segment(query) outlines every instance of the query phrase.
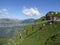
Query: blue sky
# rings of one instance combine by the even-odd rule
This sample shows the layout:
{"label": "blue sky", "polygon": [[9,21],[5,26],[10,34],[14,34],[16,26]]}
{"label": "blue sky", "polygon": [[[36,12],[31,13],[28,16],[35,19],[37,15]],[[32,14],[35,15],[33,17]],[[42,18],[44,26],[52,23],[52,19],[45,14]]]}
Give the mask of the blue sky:
{"label": "blue sky", "polygon": [[[7,18],[18,19],[22,19],[33,18],[37,19],[35,18],[39,18],[47,13],[47,12],[52,11],[60,12],[60,0],[0,0],[0,18]],[[37,17],[37,15],[38,15],[38,16]]]}

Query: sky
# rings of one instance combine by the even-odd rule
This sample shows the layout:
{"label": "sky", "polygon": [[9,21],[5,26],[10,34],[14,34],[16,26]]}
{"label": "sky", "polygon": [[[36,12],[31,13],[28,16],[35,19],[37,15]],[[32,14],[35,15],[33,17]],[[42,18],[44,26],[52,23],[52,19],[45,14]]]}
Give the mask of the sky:
{"label": "sky", "polygon": [[45,15],[46,15],[47,12],[52,11],[60,12],[60,0],[0,0],[0,18],[5,18],[18,19],[24,19],[35,18],[36,19],[41,17]]}

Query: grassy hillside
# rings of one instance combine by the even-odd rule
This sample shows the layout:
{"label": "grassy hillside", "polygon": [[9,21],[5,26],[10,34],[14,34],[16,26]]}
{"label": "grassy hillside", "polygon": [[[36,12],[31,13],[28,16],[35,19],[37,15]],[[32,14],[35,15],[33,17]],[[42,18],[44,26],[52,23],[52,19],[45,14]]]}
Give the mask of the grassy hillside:
{"label": "grassy hillside", "polygon": [[[31,35],[29,34],[31,36],[26,37],[28,38],[26,39],[22,42],[22,45],[45,45],[46,40],[48,39],[51,39],[49,38],[57,34],[58,33],[60,33],[60,29],[59,25],[60,27],[59,23],[57,24],[47,25],[43,28],[40,30],[38,30],[34,33],[33,31]],[[50,40],[46,41],[48,42]],[[60,38],[60,36],[59,38],[58,41]],[[54,36],[53,38],[55,38]],[[58,38],[58,37],[57,36],[57,38]],[[55,41],[51,40],[54,41],[52,43]],[[60,41],[59,40],[59,42],[60,42]]]}
{"label": "grassy hillside", "polygon": [[[34,25],[33,29],[32,29],[32,25],[31,24],[30,25],[27,25],[23,28],[23,31],[20,32],[17,32],[17,34],[15,36],[12,40],[14,41],[8,41],[10,44],[9,45],[15,45],[16,44],[16,45],[60,45],[60,22],[54,23],[53,24],[46,24],[44,27],[42,27],[42,24]],[[59,18],[60,17],[60,13],[59,12],[56,14],[56,17],[58,17]],[[42,21],[43,18],[41,18],[37,20],[35,22],[39,22],[39,21]],[[22,38],[20,39],[20,33],[22,33]],[[51,14],[52,12],[50,12],[46,14]],[[26,34],[26,30],[28,33]],[[53,13],[56,13],[56,12],[53,12]],[[55,15],[55,14],[52,14]],[[8,45],[8,44],[7,45]]]}

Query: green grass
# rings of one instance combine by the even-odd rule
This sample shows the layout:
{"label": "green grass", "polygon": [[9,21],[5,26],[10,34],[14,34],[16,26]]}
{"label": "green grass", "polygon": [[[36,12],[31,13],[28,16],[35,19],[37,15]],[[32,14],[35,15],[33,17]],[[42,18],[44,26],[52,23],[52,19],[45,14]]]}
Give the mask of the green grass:
{"label": "green grass", "polygon": [[[51,24],[53,25],[48,24],[40,30],[39,31],[39,27],[40,27],[42,26],[38,25],[35,26],[33,32],[31,26],[31,25],[25,27],[25,28],[23,29],[28,30],[29,33],[26,38],[26,32],[23,32],[22,30],[22,35],[24,39],[23,41],[22,39],[22,44],[20,38],[19,37],[19,33],[17,33],[15,40],[17,41],[15,43],[18,45],[52,45],[56,43],[56,45],[58,45],[58,43],[57,42],[60,42],[60,41],[55,41],[55,42],[51,41],[51,37],[57,34],[58,32],[60,35],[60,23],[56,23],[58,24]],[[55,40],[59,40],[60,38],[60,37],[57,36],[57,39]],[[18,41],[19,43],[20,44],[17,43]],[[27,29],[27,27],[28,27],[28,28]],[[47,39],[48,39],[48,40],[47,41]],[[46,43],[48,44],[45,44]]]}
{"label": "green grass", "polygon": [[[27,25],[23,28],[25,30],[21,31],[23,39],[20,39],[20,35],[19,34],[20,32],[17,32],[14,38],[12,39],[14,42],[13,44],[10,44],[10,45],[15,45],[16,44],[16,45],[59,45],[60,44],[60,22],[58,22],[50,25],[50,24],[46,24],[46,26],[44,26],[42,29],[40,29],[42,27],[42,24],[35,25],[32,32],[32,25],[31,24],[30,25]],[[39,22],[42,21],[42,19],[39,19],[34,22]],[[60,14],[59,13],[55,16],[60,17]],[[26,35],[26,31],[28,31],[28,35]],[[12,43],[11,41],[8,42]],[[54,12],[55,13],[55,12]],[[54,14],[55,15],[55,14]]]}
{"label": "green grass", "polygon": [[50,37],[45,41],[45,45],[49,45],[47,44],[52,45],[60,45],[60,32]]}
{"label": "green grass", "polygon": [[[59,26],[60,23],[57,24],[47,25],[41,30],[39,30],[35,33],[31,35],[22,42],[22,45],[45,45],[45,41],[53,35],[54,35],[59,32],[60,34],[60,26],[59,28],[60,24]],[[59,38],[60,38],[60,37],[59,36]],[[53,43],[53,42],[52,41],[52,43]]]}

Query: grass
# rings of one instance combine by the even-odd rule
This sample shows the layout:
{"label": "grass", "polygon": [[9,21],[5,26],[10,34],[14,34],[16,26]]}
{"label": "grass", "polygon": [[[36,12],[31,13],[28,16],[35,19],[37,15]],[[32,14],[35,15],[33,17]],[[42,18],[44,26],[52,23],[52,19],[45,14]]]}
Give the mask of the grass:
{"label": "grass", "polygon": [[[40,24],[35,26],[35,25],[33,31],[32,31],[32,25],[28,25],[24,27],[24,30],[20,32],[22,33],[22,37],[23,37],[23,39],[20,39],[20,35],[19,35],[19,32],[17,32],[17,33],[14,40],[15,44],[17,44],[17,45],[59,45],[60,44],[60,22],[58,22],[56,24],[55,23],[50,25],[50,24],[46,24],[46,26],[41,29],[40,28],[42,26]],[[26,30],[28,30],[28,35],[26,35]],[[55,35],[55,37],[54,36]],[[56,37],[56,39],[55,38]],[[53,40],[54,39],[54,41]],[[52,37],[53,37],[53,38]],[[52,39],[52,40],[51,39]],[[12,45],[12,44],[11,45]]]}
{"label": "grass", "polygon": [[[60,34],[60,26],[59,28],[60,24],[59,26],[60,23],[56,23],[58,24],[47,25],[43,28],[42,29],[37,31],[34,33],[32,32],[29,34],[28,38],[25,39],[22,43],[22,45],[45,45],[45,41],[53,35],[54,35],[59,32]],[[31,30],[32,29],[28,30],[31,31]],[[30,36],[31,33],[33,34],[31,35]],[[36,28],[36,27],[35,26],[35,28]],[[59,38],[60,38],[60,37],[59,36]],[[52,43],[53,43],[53,42],[52,41]]]}
{"label": "grass", "polygon": [[[12,39],[14,43],[10,42],[12,41],[7,41],[11,44],[9,45],[59,45],[60,43],[60,22],[56,22],[58,23],[50,24],[46,24],[46,26],[42,27],[42,24],[35,25],[32,30],[32,26],[34,25],[29,24],[31,25],[26,25],[21,32],[17,32],[15,36],[16,37],[12,37],[14,38]],[[39,19],[34,22],[39,22],[43,20],[41,19]],[[60,17],[60,13],[59,13],[55,16],[59,17]],[[22,39],[20,39],[20,33],[22,33]],[[26,36],[26,32],[27,30],[28,34]],[[54,14],[55,15],[55,12],[53,12]]]}

